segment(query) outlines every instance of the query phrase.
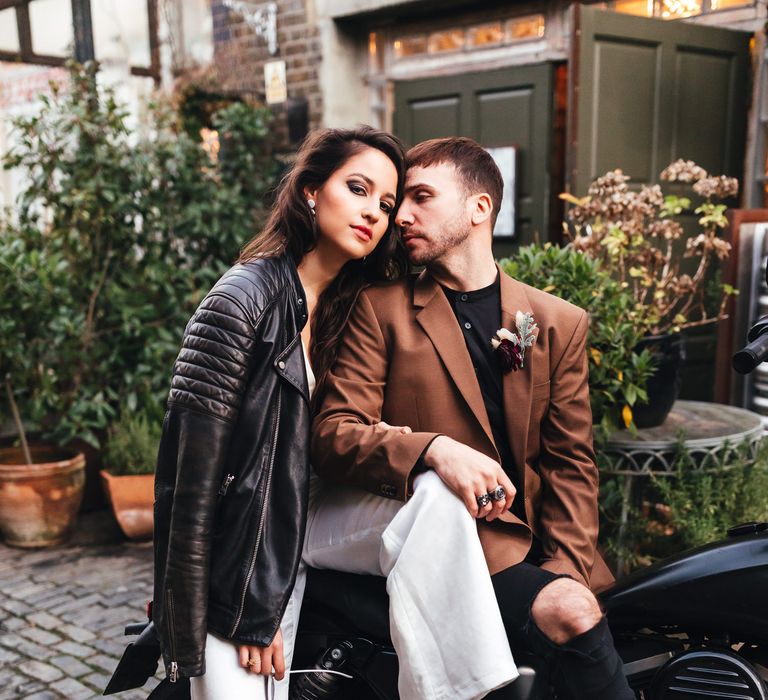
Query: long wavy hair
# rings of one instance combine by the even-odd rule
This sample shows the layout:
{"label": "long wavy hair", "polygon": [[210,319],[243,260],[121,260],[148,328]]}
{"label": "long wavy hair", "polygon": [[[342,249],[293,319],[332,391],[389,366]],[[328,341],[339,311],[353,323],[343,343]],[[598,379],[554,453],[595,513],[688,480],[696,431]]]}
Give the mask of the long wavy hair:
{"label": "long wavy hair", "polygon": [[264,228],[243,247],[237,262],[246,262],[254,259],[289,254],[298,266],[305,255],[316,247],[319,233],[306,201],[304,190],[322,186],[334,172],[350,158],[369,147],[378,150],[390,159],[396,169],[398,177],[395,206],[386,232],[376,247],[366,258],[348,261],[320,297],[312,318],[312,340],[309,352],[317,382],[314,398],[320,399],[327,373],[333,362],[350,312],[361,290],[374,283],[395,280],[404,276],[409,269],[407,254],[395,229],[395,213],[402,200],[405,175],[404,147],[397,137],[369,126],[359,126],[353,129],[322,129],[311,132],[301,145],[294,164],[278,185],[275,202]]}

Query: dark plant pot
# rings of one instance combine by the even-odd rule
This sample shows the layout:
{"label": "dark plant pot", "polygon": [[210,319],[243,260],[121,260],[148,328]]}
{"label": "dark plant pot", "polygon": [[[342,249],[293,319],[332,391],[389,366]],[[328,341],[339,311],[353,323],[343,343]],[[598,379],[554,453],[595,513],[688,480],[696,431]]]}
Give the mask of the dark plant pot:
{"label": "dark plant pot", "polygon": [[635,350],[639,352],[645,349],[650,351],[654,358],[656,370],[647,383],[648,403],[633,406],[634,422],[638,428],[652,428],[663,424],[679,395],[682,379],[682,372],[686,361],[685,339],[681,334],[666,334],[668,335],[648,336],[639,342]]}

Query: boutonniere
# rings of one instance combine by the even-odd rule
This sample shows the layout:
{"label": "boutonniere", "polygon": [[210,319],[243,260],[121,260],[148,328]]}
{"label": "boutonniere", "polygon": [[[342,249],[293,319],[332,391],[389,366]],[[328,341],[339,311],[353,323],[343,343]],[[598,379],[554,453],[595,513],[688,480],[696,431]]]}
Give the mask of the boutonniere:
{"label": "boutonniere", "polygon": [[524,368],[525,348],[532,347],[536,339],[537,324],[533,321],[533,313],[518,311],[515,318],[516,334],[505,328],[498,329],[490,341],[504,373]]}

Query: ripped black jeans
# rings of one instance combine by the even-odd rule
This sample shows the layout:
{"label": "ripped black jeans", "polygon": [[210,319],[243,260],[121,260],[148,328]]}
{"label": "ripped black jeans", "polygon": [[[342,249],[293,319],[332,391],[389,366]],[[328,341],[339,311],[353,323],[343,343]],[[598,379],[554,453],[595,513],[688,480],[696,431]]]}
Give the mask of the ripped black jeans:
{"label": "ripped black jeans", "polygon": [[[513,649],[524,649],[543,659],[546,664],[550,680],[559,700],[634,700],[635,696],[625,678],[621,659],[615,649],[612,636],[604,618],[593,628],[562,645],[557,645],[546,637],[533,620],[531,610],[534,599],[543,588],[556,579],[565,577],[542,569],[527,561],[493,575],[492,581],[509,641]],[[502,696],[503,690],[486,696],[490,699],[497,695]]]}

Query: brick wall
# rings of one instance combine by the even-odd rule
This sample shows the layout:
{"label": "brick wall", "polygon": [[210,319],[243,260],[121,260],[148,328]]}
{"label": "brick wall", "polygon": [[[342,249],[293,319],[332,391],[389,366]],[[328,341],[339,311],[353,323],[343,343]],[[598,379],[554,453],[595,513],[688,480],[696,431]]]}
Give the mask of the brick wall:
{"label": "brick wall", "polygon": [[[306,6],[314,0],[277,0],[278,9],[277,20],[278,54],[271,56],[265,39],[255,33],[239,13],[224,6],[223,0],[212,0],[214,55],[213,69],[219,84],[224,90],[242,92],[264,101],[264,63],[271,60],[284,60],[286,64],[287,89],[289,101],[306,100],[310,128],[320,126],[322,119],[322,103],[319,80],[319,64],[321,60],[321,51],[317,28]],[[273,109],[275,116],[275,131],[278,149],[286,150],[290,148],[287,121],[287,105],[275,105]]]}

